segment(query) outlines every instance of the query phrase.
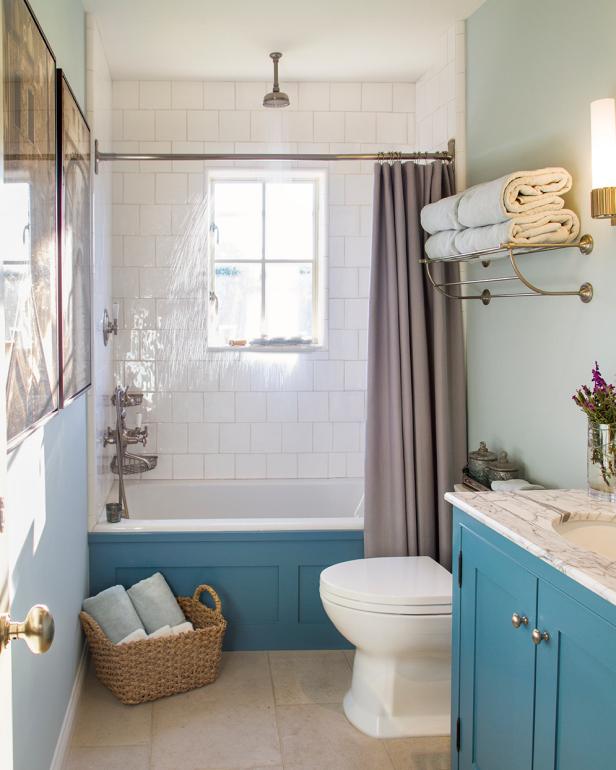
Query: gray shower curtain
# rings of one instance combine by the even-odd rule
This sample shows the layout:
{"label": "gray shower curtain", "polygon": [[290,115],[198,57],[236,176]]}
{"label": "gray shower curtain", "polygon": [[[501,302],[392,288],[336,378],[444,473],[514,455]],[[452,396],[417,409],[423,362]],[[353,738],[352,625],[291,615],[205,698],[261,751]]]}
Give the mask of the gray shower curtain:
{"label": "gray shower curtain", "polygon": [[[365,487],[365,556],[428,555],[448,568],[451,564],[451,508],[442,498],[459,476],[466,459],[466,402],[463,333],[461,302],[442,297],[428,282],[419,259],[423,257],[424,234],[419,219],[421,207],[455,192],[452,165],[440,161],[425,165],[399,162],[375,165],[369,336]],[[433,274],[441,280],[459,280],[458,265],[439,265]]]}

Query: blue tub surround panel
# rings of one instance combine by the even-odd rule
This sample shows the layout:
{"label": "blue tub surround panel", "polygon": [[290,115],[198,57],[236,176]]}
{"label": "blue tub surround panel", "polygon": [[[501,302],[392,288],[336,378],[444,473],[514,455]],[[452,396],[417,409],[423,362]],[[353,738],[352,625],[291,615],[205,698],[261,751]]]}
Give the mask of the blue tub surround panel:
{"label": "blue tub surround panel", "polygon": [[363,531],[306,532],[221,532],[95,533],[89,535],[90,559],[90,588],[92,594],[117,583],[127,587],[157,571],[162,572],[176,595],[192,595],[195,585],[210,583],[221,596],[223,612],[229,623],[225,641],[225,650],[321,649],[348,648],[348,643],[335,629],[323,610],[319,594],[319,576],[322,569],[335,563],[363,557]]}
{"label": "blue tub surround panel", "polygon": [[577,515],[587,518],[616,517],[616,507],[590,501],[585,493],[544,491],[509,494],[492,493],[447,495],[454,506],[454,549],[452,733],[452,770],[575,770],[616,767],[616,582],[616,571],[608,559],[570,544],[553,531],[552,523]]}

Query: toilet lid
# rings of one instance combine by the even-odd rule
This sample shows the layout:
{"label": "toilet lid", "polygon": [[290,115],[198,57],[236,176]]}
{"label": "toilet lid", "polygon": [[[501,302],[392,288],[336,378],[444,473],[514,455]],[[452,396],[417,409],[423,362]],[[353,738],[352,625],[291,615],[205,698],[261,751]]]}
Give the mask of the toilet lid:
{"label": "toilet lid", "polygon": [[349,561],[330,566],[321,572],[320,581],[321,589],[332,595],[378,605],[418,606],[435,605],[450,605],[452,593],[452,575],[430,557],[383,557]]}

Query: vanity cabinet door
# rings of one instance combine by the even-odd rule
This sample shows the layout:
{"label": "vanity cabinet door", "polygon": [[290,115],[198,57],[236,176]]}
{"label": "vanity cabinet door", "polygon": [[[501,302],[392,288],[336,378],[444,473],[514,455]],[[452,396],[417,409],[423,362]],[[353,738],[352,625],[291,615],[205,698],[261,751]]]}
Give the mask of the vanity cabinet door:
{"label": "vanity cabinet door", "polygon": [[[537,579],[505,554],[463,527],[461,538],[462,560],[462,583],[460,589],[459,692],[460,746],[458,769],[466,770],[531,770],[533,757],[534,672],[535,648],[531,640],[531,631],[535,626],[537,599]],[[519,622],[517,627],[511,622],[514,612],[529,623]]]}
{"label": "vanity cabinet door", "polygon": [[534,767],[538,770],[580,770],[584,768],[608,769],[616,766],[616,627],[549,584],[540,580],[538,607],[538,631],[549,633],[549,640],[543,640],[537,645],[535,747]]}

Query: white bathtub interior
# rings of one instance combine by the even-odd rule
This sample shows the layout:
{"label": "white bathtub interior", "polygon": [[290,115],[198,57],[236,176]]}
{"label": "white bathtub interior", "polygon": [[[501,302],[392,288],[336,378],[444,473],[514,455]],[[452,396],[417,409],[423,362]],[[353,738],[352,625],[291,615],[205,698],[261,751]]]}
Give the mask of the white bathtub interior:
{"label": "white bathtub interior", "polygon": [[[130,518],[109,525],[103,512],[93,531],[119,532],[134,531],[277,531],[300,530],[363,530],[363,479],[316,479],[312,480],[204,481],[131,480],[125,483]],[[118,501],[117,482],[112,488],[108,502]]]}

